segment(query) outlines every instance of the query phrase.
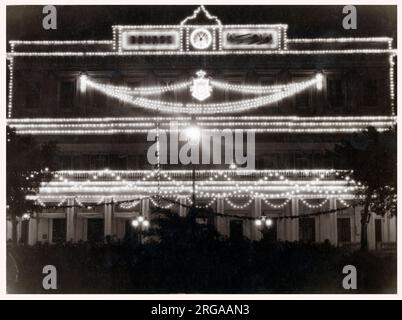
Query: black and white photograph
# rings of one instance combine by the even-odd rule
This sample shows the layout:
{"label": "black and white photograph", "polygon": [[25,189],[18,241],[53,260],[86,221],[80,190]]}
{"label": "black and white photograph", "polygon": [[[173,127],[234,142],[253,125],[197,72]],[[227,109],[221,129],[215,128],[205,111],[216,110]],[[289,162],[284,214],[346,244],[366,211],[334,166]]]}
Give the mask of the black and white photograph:
{"label": "black and white photograph", "polygon": [[[95,295],[267,295],[396,295],[397,291],[397,5],[314,5],[212,4],[121,5],[112,3],[108,5],[6,5],[6,63],[4,108],[6,209],[2,218],[5,232],[6,294],[11,296],[76,294]],[[231,308],[209,308],[210,314],[245,314],[249,309],[239,304]],[[162,308],[149,313],[163,315]]]}

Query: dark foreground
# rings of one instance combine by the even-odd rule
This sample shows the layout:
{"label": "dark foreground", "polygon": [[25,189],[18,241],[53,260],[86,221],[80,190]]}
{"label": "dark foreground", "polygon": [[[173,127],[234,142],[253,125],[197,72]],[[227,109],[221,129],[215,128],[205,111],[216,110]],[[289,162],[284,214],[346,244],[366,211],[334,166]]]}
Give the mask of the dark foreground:
{"label": "dark foreground", "polygon": [[[55,246],[40,245],[33,247],[20,246],[15,250],[9,248],[8,261],[8,293],[15,293],[247,293],[396,293],[396,258],[392,255],[381,257],[368,253],[350,252],[323,244],[313,245],[294,243],[242,242],[214,241],[210,243],[181,245],[170,245],[166,243],[151,243],[141,246],[131,243],[92,244],[88,243],[55,245]],[[343,275],[342,270],[345,265],[355,265],[358,273],[358,290],[345,291],[342,286]],[[57,270],[57,290],[46,291],[42,287],[44,265],[54,265]],[[10,254],[14,257],[19,269],[18,281],[15,281],[15,263]]]}

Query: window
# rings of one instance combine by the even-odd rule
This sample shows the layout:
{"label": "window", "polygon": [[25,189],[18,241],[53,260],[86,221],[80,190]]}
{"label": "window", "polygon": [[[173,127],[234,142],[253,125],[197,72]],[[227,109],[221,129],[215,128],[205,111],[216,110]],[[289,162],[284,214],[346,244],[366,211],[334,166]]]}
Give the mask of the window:
{"label": "window", "polygon": [[369,79],[364,82],[364,86],[363,101],[364,106],[377,106],[378,104],[378,85],[376,80],[372,79]]}
{"label": "window", "polygon": [[53,235],[53,242],[56,243],[64,242],[66,239],[66,219],[53,219],[53,229],[52,227]]}
{"label": "window", "polygon": [[295,156],[295,168],[298,169],[307,169],[311,168],[311,154],[305,153],[296,153]]}
{"label": "window", "polygon": [[303,112],[308,111],[310,107],[311,102],[310,104],[311,91],[309,89],[305,89],[307,90],[297,93],[295,96],[296,110]]}
{"label": "window", "polygon": [[315,219],[313,218],[301,218],[299,222],[299,238],[301,242],[303,242],[310,243],[315,242]]}
{"label": "window", "polygon": [[66,110],[73,109],[74,107],[75,102],[76,86],[74,81],[63,81],[60,83],[59,104],[60,108]]}
{"label": "window", "polygon": [[375,219],[375,239],[376,243],[382,242],[383,241],[382,236],[382,220],[380,219]]}
{"label": "window", "polygon": [[92,219],[88,219],[87,240],[91,242],[99,242],[103,241],[103,236],[104,232],[103,227],[104,229],[103,223],[103,219],[93,218]]}
{"label": "window", "polygon": [[100,170],[105,168],[108,167],[107,156],[105,155],[90,155],[90,168],[94,170]]}
{"label": "window", "polygon": [[38,82],[30,82],[27,86],[25,100],[25,107],[28,109],[38,109],[40,106],[40,94],[41,90],[40,83]]}
{"label": "window", "polygon": [[241,220],[231,220],[230,223],[230,239],[234,241],[239,241],[243,239],[243,221]]}
{"label": "window", "polygon": [[338,243],[350,243],[351,241],[351,222],[350,218],[338,218],[337,221],[338,241]]}
{"label": "window", "polygon": [[328,79],[327,86],[327,96],[329,104],[334,108],[336,108],[343,107],[345,102],[345,93],[343,84],[341,79]]}

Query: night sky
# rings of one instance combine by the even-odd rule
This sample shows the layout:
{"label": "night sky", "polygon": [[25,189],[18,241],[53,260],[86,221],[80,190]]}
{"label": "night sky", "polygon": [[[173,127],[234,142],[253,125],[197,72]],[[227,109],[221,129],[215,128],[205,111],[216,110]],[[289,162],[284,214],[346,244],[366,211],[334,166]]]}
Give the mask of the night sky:
{"label": "night sky", "polygon": [[[112,39],[111,25],[116,24],[179,24],[181,20],[190,15],[197,6],[171,6],[57,6],[58,12],[58,29],[50,31],[42,29],[42,6],[7,6],[7,40],[67,40]],[[342,25],[342,6],[227,6],[205,6],[209,11],[220,18],[223,24],[284,23],[289,25],[288,37],[335,37],[344,36],[348,37],[361,36],[392,36],[396,43],[396,23],[397,17],[396,6],[357,6],[358,18],[358,30],[343,30]]]}

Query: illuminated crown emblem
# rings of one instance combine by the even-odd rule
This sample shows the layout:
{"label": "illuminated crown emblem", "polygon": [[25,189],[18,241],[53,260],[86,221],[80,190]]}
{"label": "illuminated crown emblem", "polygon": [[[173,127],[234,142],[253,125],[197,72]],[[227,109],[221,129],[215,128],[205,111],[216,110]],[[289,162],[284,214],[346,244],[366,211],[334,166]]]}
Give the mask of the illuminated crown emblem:
{"label": "illuminated crown emblem", "polygon": [[194,98],[200,101],[204,101],[205,100],[211,96],[212,88],[210,84],[210,80],[206,78],[205,79],[206,72],[205,72],[201,70],[196,73],[197,77],[198,78],[193,78],[192,86],[190,88],[191,93]]}

